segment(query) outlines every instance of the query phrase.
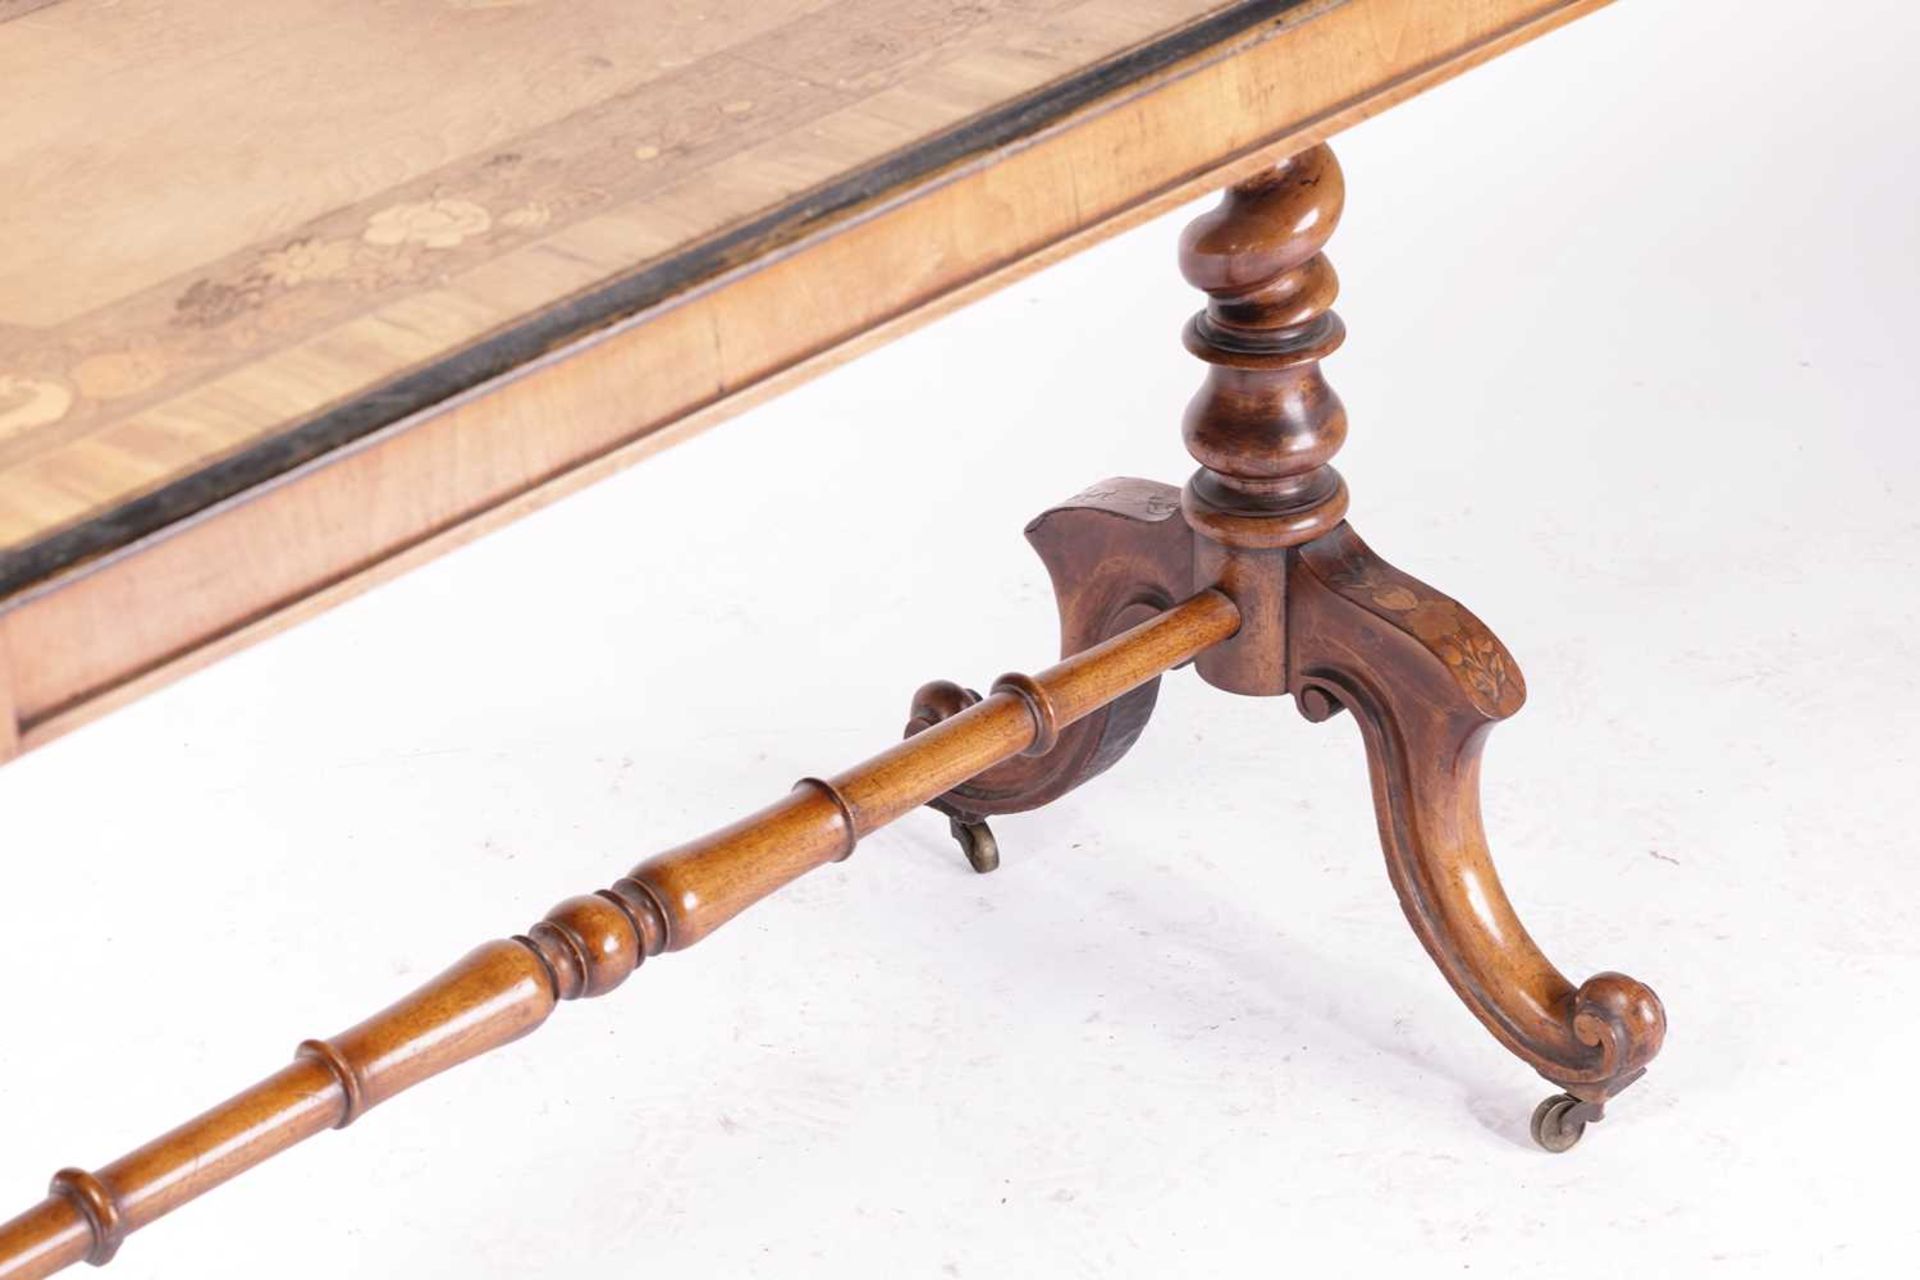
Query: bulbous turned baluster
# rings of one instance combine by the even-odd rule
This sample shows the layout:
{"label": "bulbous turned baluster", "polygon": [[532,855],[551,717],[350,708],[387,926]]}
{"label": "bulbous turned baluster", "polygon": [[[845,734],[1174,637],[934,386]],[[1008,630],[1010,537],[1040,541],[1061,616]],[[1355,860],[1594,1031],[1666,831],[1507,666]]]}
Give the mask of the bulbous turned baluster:
{"label": "bulbous turned baluster", "polygon": [[[659,954],[668,944],[668,919],[653,893],[631,875],[618,881],[613,888],[565,899],[524,935],[483,944],[438,978],[372,1018],[336,1036],[302,1042],[296,1059],[321,1065],[339,1086],[340,1096],[334,1127],[345,1128],[371,1107],[456,1064],[525,1035],[543,1023],[559,1001],[604,995],[621,985],[648,956]],[[449,1009],[467,1011],[450,1018]]]}
{"label": "bulbous turned baluster", "polygon": [[598,997],[620,986],[646,958],[664,950],[668,932],[664,912],[651,893],[633,877],[625,877],[612,888],[567,899],[552,910],[524,936],[513,939],[532,949],[548,968],[557,1000]]}
{"label": "bulbous turned baluster", "polygon": [[1219,205],[1188,226],[1180,245],[1181,268],[1188,281],[1208,294],[1208,306],[1185,327],[1185,346],[1210,366],[1205,383],[1187,407],[1182,431],[1189,451],[1201,465],[1182,492],[1182,510],[1195,536],[1195,585],[1217,586],[1234,599],[1245,619],[1240,633],[1196,662],[1199,675],[1218,687],[1248,695],[1286,694],[1286,581],[1287,551],[1337,527],[1347,508],[1347,487],[1329,463],[1347,434],[1345,410],[1320,371],[1320,362],[1344,340],[1344,326],[1330,309],[1339,282],[1322,250],[1338,223],[1344,200],[1343,176],[1330,150],[1319,144],[1228,190]]}
{"label": "bulbous turned baluster", "polygon": [[1211,365],[1207,380],[1186,411],[1183,437],[1201,467],[1187,486],[1185,510],[1200,532],[1233,547],[1297,546],[1335,527],[1346,510],[1346,487],[1329,462],[1346,437],[1346,412],[1318,366],[1345,338],[1344,326],[1331,308],[1338,280],[1322,249],[1336,228],[1344,202],[1344,179],[1330,149],[1320,144],[1228,190],[1219,206],[1190,224],[1181,240],[1180,263],[1186,279],[1209,295],[1208,307],[1189,322],[1184,335],[1188,350]]}

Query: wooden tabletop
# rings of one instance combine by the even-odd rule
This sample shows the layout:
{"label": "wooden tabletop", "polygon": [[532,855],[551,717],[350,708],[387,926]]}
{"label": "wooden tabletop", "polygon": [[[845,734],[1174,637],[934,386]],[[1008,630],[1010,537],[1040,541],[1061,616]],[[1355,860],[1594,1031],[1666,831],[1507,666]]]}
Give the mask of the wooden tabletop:
{"label": "wooden tabletop", "polygon": [[655,0],[280,0],[268,6],[209,0],[15,0],[0,12],[0,511],[0,757],[618,465],[926,317],[1329,132],[1602,2],[1598,0],[1266,0]]}

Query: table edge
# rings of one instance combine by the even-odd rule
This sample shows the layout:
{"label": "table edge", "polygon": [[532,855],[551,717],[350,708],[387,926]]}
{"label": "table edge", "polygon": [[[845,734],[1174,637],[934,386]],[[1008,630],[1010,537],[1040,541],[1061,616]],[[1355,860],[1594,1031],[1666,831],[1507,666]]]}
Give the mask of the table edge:
{"label": "table edge", "polygon": [[[1541,0],[1520,17],[1399,76],[1387,77],[1316,114],[1279,121],[1255,144],[1209,154],[1204,162],[1110,214],[1096,217],[1017,259],[989,265],[977,275],[824,345],[670,419],[649,423],[609,445],[359,561],[342,563],[204,627],[185,641],[141,647],[123,639],[113,661],[96,661],[97,674],[49,692],[32,669],[94,621],[120,617],[107,607],[155,590],[144,580],[184,545],[217,531],[229,556],[245,550],[248,521],[355,459],[395,447],[476,407],[523,390],[512,383],[586,357],[636,323],[634,317],[603,327],[494,378],[393,421],[161,528],[0,598],[0,759],[42,744],[106,712],[621,468],[950,310],[1376,113],[1479,63],[1605,5],[1610,0]],[[875,211],[915,204],[967,166],[963,162],[907,191],[819,227],[785,251],[796,254],[837,242]],[[1113,92],[1050,127],[1052,133],[1073,141],[1117,103],[1162,93],[1176,74]],[[1173,67],[1181,75],[1233,62],[1290,24],[1262,33],[1257,22],[1230,38]],[[1007,159],[1004,145],[973,164],[974,172]],[[1313,7],[1316,16],[1346,8],[1350,0]],[[167,607],[191,611],[189,601]]]}

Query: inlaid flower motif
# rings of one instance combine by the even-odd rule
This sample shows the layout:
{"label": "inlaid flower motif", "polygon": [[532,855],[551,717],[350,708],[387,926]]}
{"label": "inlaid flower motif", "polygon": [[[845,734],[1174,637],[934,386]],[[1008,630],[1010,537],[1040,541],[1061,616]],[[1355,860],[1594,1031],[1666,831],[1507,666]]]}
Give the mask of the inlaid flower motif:
{"label": "inlaid flower motif", "polygon": [[1395,580],[1361,565],[1351,565],[1330,579],[1331,584],[1344,592],[1363,592],[1373,605],[1397,615],[1395,623],[1423,641],[1487,707],[1497,707],[1519,688],[1518,673],[1509,666],[1503,649],[1485,629],[1456,603],[1444,597],[1424,594],[1417,583]]}
{"label": "inlaid flower motif", "polygon": [[309,237],[296,240],[263,256],[259,268],[265,276],[284,287],[291,288],[313,281],[328,279],[342,274],[352,262],[353,245],[345,240],[321,241]]}
{"label": "inlaid flower motif", "polygon": [[546,203],[534,201],[505,213],[499,220],[501,226],[518,230],[531,230],[545,225],[552,218],[552,209]]}
{"label": "inlaid flower motif", "polygon": [[454,248],[467,238],[485,233],[491,226],[491,216],[484,207],[466,200],[444,198],[394,205],[371,216],[362,238],[369,244],[391,246],[413,243],[432,249]]}
{"label": "inlaid flower motif", "polygon": [[1509,682],[1508,671],[1502,653],[1489,636],[1472,634],[1464,630],[1439,646],[1442,658],[1465,678],[1472,688],[1490,701],[1499,702]]}
{"label": "inlaid flower motif", "polygon": [[1420,603],[1419,599],[1414,593],[1403,586],[1395,585],[1389,587],[1374,589],[1373,600],[1382,607],[1398,612],[1405,612],[1415,609]]}
{"label": "inlaid flower motif", "polygon": [[210,328],[222,325],[260,304],[266,285],[266,278],[256,273],[250,273],[236,281],[220,282],[204,278],[195,282],[175,300],[175,319],[177,323],[195,327]]}
{"label": "inlaid flower motif", "polygon": [[95,355],[81,360],[71,368],[70,375],[80,393],[95,399],[112,399],[136,394],[156,384],[166,372],[165,362],[154,351],[126,350]]}
{"label": "inlaid flower motif", "polygon": [[56,421],[65,415],[73,403],[73,392],[59,382],[0,373],[0,437]]}

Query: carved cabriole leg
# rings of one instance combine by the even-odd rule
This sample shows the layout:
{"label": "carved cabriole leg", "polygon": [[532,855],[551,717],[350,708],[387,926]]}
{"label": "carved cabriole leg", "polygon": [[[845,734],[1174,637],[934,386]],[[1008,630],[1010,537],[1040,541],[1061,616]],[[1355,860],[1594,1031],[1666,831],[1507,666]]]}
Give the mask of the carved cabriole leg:
{"label": "carved cabriole leg", "polygon": [[1302,713],[1318,722],[1344,708],[1354,713],[1365,739],[1381,834],[1393,883],[1416,934],[1459,995],[1505,1046],[1590,1108],[1569,1123],[1598,1118],[1600,1105],[1639,1076],[1660,1047],[1666,1023],[1660,1001],[1648,987],[1617,973],[1599,973],[1576,989],[1543,955],[1517,917],[1493,869],[1480,813],[1479,781],[1481,749],[1492,726],[1520,709],[1526,695],[1520,671],[1501,643],[1464,607],[1378,559],[1344,524],[1299,551],[1290,580],[1293,687]]}
{"label": "carved cabriole leg", "polygon": [[1609,1098],[1639,1076],[1661,1045],[1665,1022],[1660,1002],[1646,986],[1618,974],[1599,974],[1576,989],[1548,962],[1520,924],[1493,871],[1479,812],[1479,754],[1488,728],[1518,709],[1525,695],[1518,668],[1497,640],[1466,609],[1379,561],[1343,522],[1348,490],[1329,463],[1346,435],[1346,416],[1318,364],[1345,334],[1331,308],[1338,282],[1322,251],[1340,216],[1345,188],[1332,153],[1320,145],[1233,189],[1182,238],[1181,269],[1210,299],[1186,330],[1187,347],[1211,365],[1207,381],[1188,409],[1183,434],[1201,465],[1183,494],[1183,509],[1196,537],[1195,586],[1216,586],[1236,601],[1245,619],[1238,635],[1195,660],[1202,677],[1224,689],[1253,694],[1292,692],[1310,719],[1352,709],[1363,728],[1390,875],[1419,938],[1464,1001],[1503,1044],[1572,1096],[1542,1104],[1534,1134],[1550,1150],[1568,1147]]}

